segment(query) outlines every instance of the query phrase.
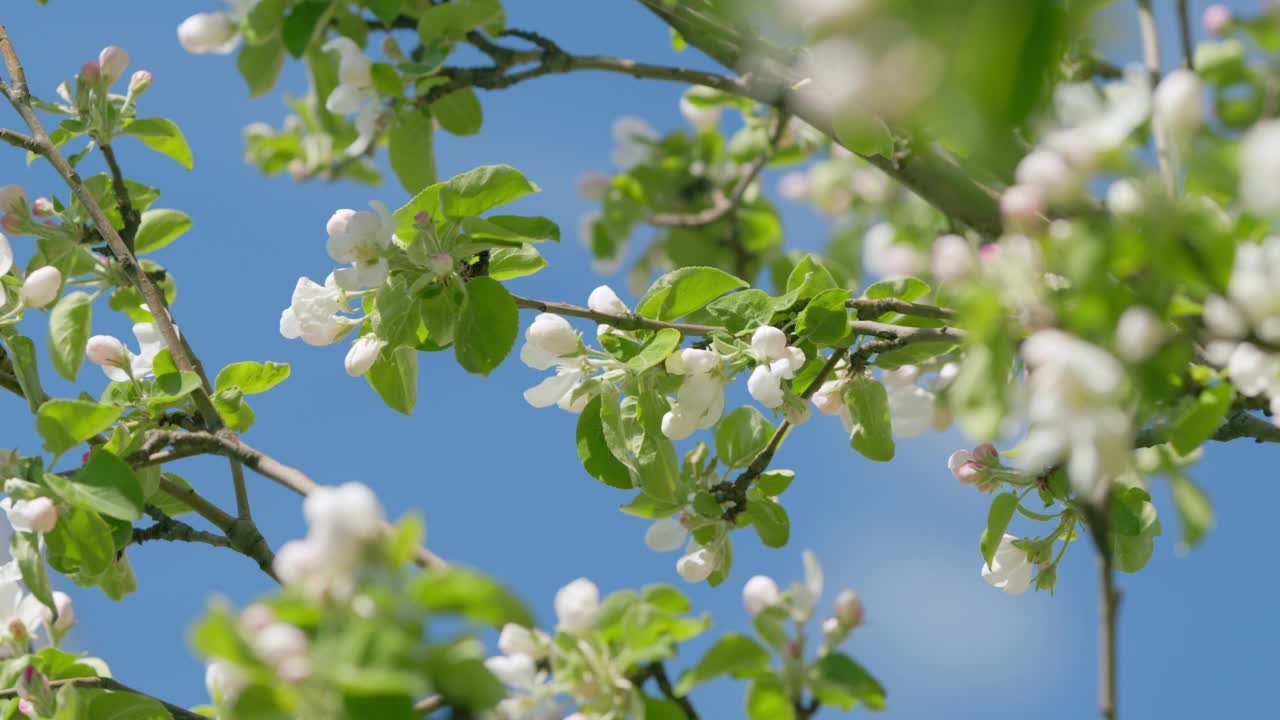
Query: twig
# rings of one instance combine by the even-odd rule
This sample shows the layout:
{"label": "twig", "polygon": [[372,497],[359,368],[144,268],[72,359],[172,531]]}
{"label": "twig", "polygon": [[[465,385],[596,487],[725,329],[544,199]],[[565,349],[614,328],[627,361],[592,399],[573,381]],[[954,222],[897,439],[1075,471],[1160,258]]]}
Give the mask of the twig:
{"label": "twig", "polygon": [[21,148],[33,153],[40,153],[40,147],[32,137],[19,132],[4,128],[0,128],[0,140],[11,145]]}
{"label": "twig", "polygon": [[[1161,77],[1161,57],[1157,24],[1151,4],[1151,0],[1136,0],[1139,28],[1143,49],[1144,62],[1153,85],[1158,84]],[[1168,192],[1172,195],[1177,190],[1167,134],[1160,122],[1153,122],[1151,129],[1160,171]]]}
{"label": "twig", "polygon": [[859,318],[865,320],[873,320],[888,312],[896,312],[900,314],[922,317],[947,320],[956,318],[956,312],[950,309],[926,304],[905,301],[897,298],[856,298],[847,301],[846,305],[856,311]]}
{"label": "twig", "polygon": [[1194,70],[1194,49],[1191,34],[1191,23],[1189,15],[1188,0],[1177,0],[1177,11],[1184,68]]}
{"label": "twig", "polygon": [[1116,720],[1117,675],[1117,650],[1116,635],[1120,595],[1114,584],[1114,565],[1109,534],[1109,509],[1111,496],[1109,491],[1097,505],[1084,505],[1084,516],[1094,541],[1099,581],[1099,664],[1098,697],[1100,720]]}
{"label": "twig", "polygon": [[[1269,443],[1280,443],[1280,427],[1243,409],[1230,413],[1209,439],[1218,442],[1228,442],[1239,439],[1252,439],[1256,444]],[[1142,429],[1135,438],[1135,447],[1149,447],[1169,441],[1170,428],[1161,426]]]}
{"label": "twig", "polygon": [[642,684],[648,678],[653,678],[663,696],[678,706],[687,720],[700,720],[700,716],[688,696],[681,696],[676,693],[662,662],[658,661],[645,666],[644,673],[637,684]]}
{"label": "twig", "polygon": [[687,227],[701,227],[712,224],[726,217],[740,205],[747,191],[763,169],[775,155],[788,124],[788,116],[784,114],[779,117],[769,138],[767,147],[759,156],[746,166],[738,181],[727,195],[718,192],[711,207],[692,213],[657,213],[649,217],[649,222],[656,225]]}
{"label": "twig", "polygon": [[132,543],[139,544],[157,540],[202,543],[218,547],[231,548],[230,541],[224,536],[199,530],[183,522],[166,515],[157,507],[148,504],[145,512],[157,521],[147,528],[135,529],[132,535]]}
{"label": "twig", "polygon": [[[82,677],[80,678],[68,678],[48,681],[49,687],[56,688],[66,685],[73,685],[84,688],[93,688],[111,691],[124,692],[144,697],[148,697],[160,703],[168,712],[174,720],[208,720],[203,716],[192,712],[181,707],[134,689],[111,678],[103,677]],[[0,690],[0,698],[10,698],[17,697],[19,693],[18,688]]]}
{"label": "twig", "polygon": [[127,187],[121,170],[112,147],[106,143],[101,143],[99,147],[109,167],[113,191],[124,226],[121,232],[121,236],[129,252],[133,253],[136,233],[140,223],[140,215],[132,206]]}
{"label": "twig", "polygon": [[598,312],[582,307],[560,302],[536,300],[513,294],[512,296],[518,307],[566,316],[583,318],[624,330],[657,329],[675,329],[686,335],[699,336],[714,332],[726,332],[725,327],[709,325],[677,323],[646,318],[633,314],[622,315]]}
{"label": "twig", "polygon": [[274,554],[264,538],[253,523],[231,516],[206,499],[193,489],[180,485],[161,474],[159,488],[168,495],[184,503],[223,532],[229,542],[230,547],[254,560],[264,572],[274,579],[278,580],[273,569]]}

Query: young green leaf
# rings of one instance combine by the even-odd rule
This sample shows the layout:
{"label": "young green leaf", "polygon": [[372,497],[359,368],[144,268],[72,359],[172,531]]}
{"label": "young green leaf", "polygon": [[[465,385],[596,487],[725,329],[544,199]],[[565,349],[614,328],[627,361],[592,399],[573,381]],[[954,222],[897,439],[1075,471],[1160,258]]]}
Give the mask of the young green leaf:
{"label": "young green leaf", "polygon": [[86,343],[90,335],[92,311],[92,296],[82,292],[71,292],[60,298],[51,311],[49,321],[49,333],[47,339],[51,364],[59,375],[74,383],[85,356]]}
{"label": "young green leaf", "polygon": [[808,302],[797,318],[796,329],[797,334],[819,345],[831,345],[845,336],[849,330],[849,314],[845,303],[851,295],[850,291],[837,288],[832,288],[819,293]]}
{"label": "young green leaf", "polygon": [[231,364],[223,368],[218,374],[215,380],[215,393],[237,387],[242,394],[253,394],[265,392],[289,377],[291,367],[287,364],[271,362],[261,363],[246,361]]}
{"label": "young green leaf", "polygon": [[796,720],[796,711],[785,689],[779,681],[772,677],[763,677],[751,683],[747,696],[747,716],[749,720]]}
{"label": "young green leaf", "polygon": [[631,489],[633,485],[630,472],[626,466],[614,456],[606,441],[601,419],[601,396],[596,396],[589,401],[579,416],[576,432],[578,454],[588,474],[607,485],[621,489]]}
{"label": "young green leaf", "polygon": [[192,227],[192,221],[186,213],[175,209],[151,209],[142,213],[140,223],[135,238],[135,253],[139,255],[155,251],[168,245]]}
{"label": "young green leaf", "polygon": [[375,362],[366,374],[366,378],[370,385],[390,408],[406,415],[410,415],[416,403],[417,391],[417,351],[410,347],[401,347],[393,350],[384,348]]}
{"label": "young green leaf", "polygon": [[885,689],[863,667],[843,653],[833,653],[824,657],[816,663],[811,670],[810,681],[816,699],[824,705],[834,706],[844,711],[850,711],[859,701],[874,711],[885,707]]}
{"label": "young green leaf", "polygon": [[488,277],[479,277],[471,280],[466,286],[466,297],[457,329],[455,341],[455,354],[460,365],[470,372],[486,376],[503,361],[513,346],[519,331],[518,309],[513,298],[502,284]]}
{"label": "young green leaf", "polygon": [[123,128],[123,133],[139,138],[148,147],[175,160],[187,170],[191,170],[193,161],[191,151],[183,134],[176,124],[166,118],[151,117],[136,119]]}
{"label": "young green leaf", "polygon": [[1179,515],[1182,532],[1182,545],[1186,548],[1192,548],[1198,545],[1213,527],[1215,522],[1212,505],[1204,491],[1182,474],[1171,474],[1170,479],[1173,499]]}
{"label": "young green leaf", "polygon": [[396,113],[394,124],[388,132],[388,160],[400,183],[411,195],[416,194],[437,181],[434,151],[434,126],[430,114],[410,105]]}
{"label": "young green leaf", "polygon": [[109,428],[123,412],[123,408],[109,406],[83,400],[57,399],[48,401],[39,407],[36,420],[36,430],[45,440],[45,449],[55,454],[61,454]]}
{"label": "young green leaf", "polygon": [[69,478],[60,479],[53,488],[73,505],[94,511],[103,515],[131,522],[140,519],[143,513],[144,499],[142,488],[134,471],[127,463],[110,452],[95,448],[90,454],[88,462],[76,473]]}
{"label": "young green leaf", "polygon": [[464,136],[474,135],[479,132],[483,121],[483,114],[479,99],[472,88],[463,88],[440,98],[431,104],[430,109],[433,115],[443,129],[455,135]]}
{"label": "young green leaf", "polygon": [[895,450],[887,394],[882,384],[866,375],[860,374],[853,377],[846,391],[845,400],[853,421],[850,443],[853,448],[869,459],[884,462],[894,459]]}
{"label": "young green leaf", "polygon": [[1225,382],[1205,389],[1185,407],[1171,430],[1169,439],[1175,450],[1182,455],[1187,455],[1196,449],[1213,435],[1230,409],[1234,391],[1233,386]]}
{"label": "young green leaf", "polygon": [[657,279],[637,304],[636,313],[643,316],[663,320],[673,320],[699,309],[727,292],[748,286],[746,282],[717,268],[696,266],[681,268],[666,274]]}
{"label": "young green leaf", "polygon": [[751,498],[747,503],[746,516],[754,527],[763,544],[768,547],[777,548],[785,547],[789,539],[790,526],[789,517],[785,509],[779,504],[765,497]]}
{"label": "young green leaf", "polygon": [[751,677],[766,670],[770,659],[769,653],[756,642],[747,636],[728,632],[709,648],[696,665],[683,673],[675,687],[675,695],[682,697],[688,694],[695,686],[720,676],[729,675],[736,677]]}
{"label": "young green leaf", "polygon": [[1016,509],[1018,502],[1017,497],[1012,491],[995,496],[989,509],[987,523],[980,539],[980,550],[985,563],[989,568]]}
{"label": "young green leaf", "polygon": [[534,627],[536,622],[532,614],[522,601],[501,584],[483,574],[465,568],[451,567],[420,575],[416,578],[410,591],[412,596],[423,607],[434,612],[451,612],[499,628],[508,622],[527,627]]}
{"label": "young green leaf", "polygon": [[286,48],[280,39],[274,38],[260,45],[245,45],[240,51],[237,58],[237,68],[249,88],[251,97],[255,97],[268,93],[275,86],[284,64]]}
{"label": "young green leaf", "polygon": [[716,450],[719,461],[728,468],[745,468],[765,449],[774,431],[773,425],[754,406],[745,405],[736,409],[723,418],[716,428],[715,437]]}

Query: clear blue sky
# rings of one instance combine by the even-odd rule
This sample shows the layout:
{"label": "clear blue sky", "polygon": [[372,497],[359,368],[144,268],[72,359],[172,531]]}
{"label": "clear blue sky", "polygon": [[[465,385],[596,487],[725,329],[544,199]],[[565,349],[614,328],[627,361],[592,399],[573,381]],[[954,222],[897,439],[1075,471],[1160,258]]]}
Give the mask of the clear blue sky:
{"label": "clear blue sky", "polygon": [[[315,348],[279,337],[276,324],[299,274],[321,279],[330,270],[323,225],[333,210],[379,199],[396,208],[408,198],[398,186],[304,185],[263,177],[241,160],[241,127],[258,119],[277,124],[285,112],[278,94],[251,102],[230,58],[185,55],[173,29],[190,12],[215,9],[217,2],[169,3],[7,0],[3,19],[24,59],[34,91],[45,96],[108,43],[126,47],[136,68],[152,69],[156,81],[141,103],[144,113],[169,116],[183,128],[195,152],[193,173],[122,139],[118,147],[127,176],[163,189],[158,207],[178,207],[194,217],[195,229],[155,257],[178,276],[177,319],[209,369],[245,359],[289,362],[294,375],[270,394],[253,399],[259,420],[246,439],[327,484],[359,479],[375,488],[393,516],[416,507],[427,516],[430,547],[447,558],[505,577],[551,625],[555,589],[583,574],[607,591],[659,581],[678,583],[673,556],[652,554],[642,543],[646,523],[615,510],[626,496],[591,480],[580,467],[573,445],[574,415],[527,406],[519,393],[542,377],[511,357],[487,380],[460,371],[450,353],[422,356],[418,413],[409,419],[387,410],[365,383],[342,372],[343,347]],[[825,565],[830,591],[853,586],[865,600],[868,621],[847,646],[889,689],[888,717],[1082,718],[1092,716],[1095,700],[1095,577],[1087,544],[1074,546],[1060,575],[1057,593],[1008,597],[981,581],[977,540],[985,520],[986,498],[952,480],[944,464],[949,452],[968,443],[956,433],[905,442],[892,465],[875,465],[855,455],[834,418],[819,417],[790,438],[775,462],[798,473],[784,500],[793,518],[792,545],[784,550],[763,549],[749,532],[737,534],[735,577],[721,588],[691,587],[695,608],[714,612],[715,632],[747,629],[740,584],[754,571],[788,582],[800,576],[800,549],[813,548]],[[1163,481],[1152,488],[1166,528],[1150,566],[1137,577],[1121,577],[1121,717],[1255,717],[1274,700],[1277,579],[1271,572],[1274,512],[1280,505],[1274,447],[1213,446],[1194,474],[1214,500],[1220,525],[1199,550],[1183,558],[1175,553],[1177,525]],[[438,137],[441,176],[489,163],[511,163],[544,188],[518,209],[555,218],[565,230],[565,242],[545,249],[551,268],[511,285],[524,295],[582,303],[602,280],[623,292],[621,278],[596,277],[575,238],[577,215],[590,208],[572,190],[579,172],[608,166],[609,124],[619,114],[639,114],[661,130],[681,123],[675,104],[682,87],[600,73],[541,79],[483,98],[486,126],[477,138]],[[120,604],[54,579],[75,598],[80,623],[69,643],[106,658],[122,681],[184,705],[204,703],[203,668],[187,647],[186,629],[216,593],[242,604],[271,586],[251,562],[224,549],[151,543],[130,551],[140,590]],[[610,53],[658,62],[705,63],[695,55],[672,56],[665,28],[627,0],[510,0],[510,24],[547,33],[572,51]],[[266,481],[253,476],[254,511],[273,546],[303,533],[299,501]],[[24,402],[0,395],[0,445],[36,454],[40,447]],[[26,168],[20,151],[0,152],[0,184],[21,183],[31,196],[67,192],[45,168]],[[230,505],[224,462],[187,460],[175,468],[208,496]],[[739,717],[744,687],[722,680],[696,696],[705,717]],[[784,218],[792,247],[817,247],[826,231],[809,212],[791,207]],[[127,324],[101,311],[93,330],[128,335]],[[107,380],[91,365],[82,371],[81,386],[96,394]],[[289,65],[280,87],[285,92],[305,89],[298,65]],[[54,396],[77,392],[44,368]],[[31,314],[23,331],[42,338],[44,315]],[[14,238],[15,251],[23,262],[31,252],[30,238]],[[84,172],[102,169],[95,155]]]}

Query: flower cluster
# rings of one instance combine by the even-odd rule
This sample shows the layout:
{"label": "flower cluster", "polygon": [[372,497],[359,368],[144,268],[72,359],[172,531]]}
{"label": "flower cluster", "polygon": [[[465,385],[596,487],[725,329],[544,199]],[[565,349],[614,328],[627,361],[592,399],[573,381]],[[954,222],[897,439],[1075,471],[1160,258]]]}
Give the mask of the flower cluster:
{"label": "flower cluster", "polygon": [[303,510],[308,526],[308,533],[305,539],[290,541],[281,547],[275,558],[274,570],[284,585],[300,589],[306,596],[344,601],[350,598],[357,584],[362,564],[370,545],[384,535],[386,522],[382,507],[371,490],[363,484],[351,482],[335,487],[319,487],[304,499]]}
{"label": "flower cluster", "polygon": [[1228,376],[1239,392],[1247,396],[1268,398],[1273,416],[1280,422],[1280,354],[1270,349],[1280,345],[1280,236],[1271,236],[1259,244],[1245,243],[1237,248],[1226,296],[1210,295],[1204,303],[1204,322],[1215,339],[1205,349],[1211,361],[1227,369]]}

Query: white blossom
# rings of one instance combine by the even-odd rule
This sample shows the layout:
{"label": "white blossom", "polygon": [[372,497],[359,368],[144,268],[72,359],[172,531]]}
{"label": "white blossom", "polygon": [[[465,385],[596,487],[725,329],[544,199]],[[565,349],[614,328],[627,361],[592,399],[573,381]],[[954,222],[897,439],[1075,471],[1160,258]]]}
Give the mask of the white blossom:
{"label": "white blossom", "polygon": [[537,682],[537,670],[535,661],[532,657],[522,654],[488,657],[484,662],[485,667],[504,685],[512,689],[530,692],[535,689]]}
{"label": "white blossom", "polygon": [[575,358],[581,354],[582,346],[578,335],[563,317],[550,313],[540,313],[525,332],[526,342],[520,353],[520,359],[528,366],[535,369],[544,370],[564,362],[566,358]]}
{"label": "white blossom", "polygon": [[1046,203],[1045,195],[1041,189],[1035,186],[1015,184],[1005,189],[1000,198],[1000,208],[1002,216],[1006,222],[1018,227],[1024,227],[1032,225],[1039,221],[1045,209]]}
{"label": "white blossom", "polygon": [[377,95],[373,87],[372,72],[372,61],[352,39],[340,35],[328,41],[321,48],[326,52],[335,52],[339,53],[338,83],[326,98],[325,107],[329,112],[340,115],[358,114],[354,122],[358,138],[344,150],[347,156],[357,156],[365,152],[375,138],[379,113]]}
{"label": "white blossom", "polygon": [[6,275],[13,266],[14,258],[12,248],[5,235],[0,234],[0,276]]}
{"label": "white blossom", "polygon": [[86,344],[86,356],[92,363],[101,366],[121,367],[128,363],[128,357],[126,347],[120,340],[112,336],[102,335],[97,335],[89,338]]}
{"label": "white blossom", "polygon": [[588,300],[588,308],[595,312],[617,315],[625,315],[629,313],[628,308],[608,285],[602,285],[595,288],[590,294]]}
{"label": "white blossom", "polygon": [[797,170],[792,170],[783,175],[778,184],[778,192],[785,199],[792,202],[801,202],[807,199],[810,193],[810,185],[807,173]]}
{"label": "white blossom", "polygon": [[963,236],[953,234],[939,236],[933,245],[931,262],[933,275],[939,280],[949,282],[961,280],[972,274],[977,269],[977,256],[970,244]]}
{"label": "white blossom", "polygon": [[11,185],[0,186],[0,213],[15,213],[20,214],[27,211],[27,202],[24,188],[16,184],[9,184]]}
{"label": "white blossom", "polygon": [[600,599],[598,587],[587,578],[579,578],[560,588],[555,595],[554,605],[559,627],[564,630],[575,634],[585,632],[594,628],[600,609]]}
{"label": "white blossom", "polygon": [[1229,29],[1233,21],[1232,12],[1228,7],[1220,3],[1215,3],[1205,8],[1202,15],[1202,24],[1206,31],[1213,34],[1223,34]]}
{"label": "white blossom", "polygon": [[98,62],[103,79],[108,86],[122,75],[128,64],[129,58],[127,51],[119,46],[107,46],[100,51]]}
{"label": "white blossom", "polygon": [[1140,362],[1148,358],[1162,345],[1167,337],[1167,331],[1164,324],[1154,312],[1145,306],[1137,305],[1128,308],[1122,313],[1118,321],[1116,331],[1116,353],[1123,359],[1130,362]]}
{"label": "white blossom", "polygon": [[300,277],[293,292],[290,306],[281,313],[280,332],[283,337],[290,339],[300,338],[308,344],[317,346],[331,344],[355,322],[336,313],[347,309],[342,289],[338,287],[334,273],[330,273],[322,287],[307,277]]}
{"label": "white blossom", "polygon": [[1264,340],[1271,343],[1280,343],[1280,236],[1270,236],[1260,244],[1242,243],[1237,247],[1228,288],[1228,297],[1247,317],[1255,333]]}
{"label": "white blossom", "polygon": [[674,351],[667,359],[666,366],[668,372],[685,376],[670,410],[661,418],[662,433],[675,441],[687,438],[697,429],[705,429],[714,426],[723,413],[725,402],[724,386],[720,378],[713,374],[719,366],[720,356],[715,351],[688,348]]}
{"label": "white blossom", "polygon": [[344,551],[349,547],[373,540],[381,535],[386,521],[382,507],[376,496],[368,486],[355,482],[348,482],[338,486],[320,486],[310,493],[303,502],[303,513],[309,527],[309,537],[320,540],[323,547],[337,551]]}
{"label": "white blossom", "polygon": [[868,272],[883,279],[894,279],[914,275],[928,266],[928,260],[918,251],[909,245],[895,242],[896,231],[892,225],[886,222],[880,222],[868,229],[863,239],[862,260]]}
{"label": "white blossom", "polygon": [[1098,347],[1058,330],[1039,330],[1025,341],[1021,350],[1029,368],[1027,416],[1031,426],[1022,451],[1028,467],[1038,470],[1064,460],[1072,487],[1083,496],[1093,498],[1105,489],[1104,482],[1126,469],[1131,454],[1133,430],[1129,413],[1121,404],[1126,382],[1124,368],[1115,357]]}
{"label": "white blossom", "polygon": [[374,335],[370,334],[359,337],[348,352],[344,360],[344,366],[347,373],[354,378],[365,374],[377,359],[382,348],[387,345],[386,341],[380,339]]}
{"label": "white blossom", "polygon": [[532,407],[543,408],[554,405],[571,412],[579,413],[590,399],[586,393],[575,395],[584,382],[585,375],[582,369],[564,365],[556,368],[556,374],[545,379],[537,385],[524,391],[523,396]]}
{"label": "white blossom", "polygon": [[501,629],[498,640],[498,647],[503,654],[509,656],[524,655],[536,660],[546,655],[548,651],[548,640],[541,631],[531,629],[512,623],[505,623]]}
{"label": "white blossom", "polygon": [[50,615],[49,610],[33,595],[25,594],[21,584],[22,575],[15,559],[0,567],[0,645],[11,643],[18,643],[25,649],[27,643],[47,621]]}
{"label": "white blossom", "polygon": [[1033,568],[1027,553],[1012,543],[1020,538],[1005,533],[992,559],[991,564],[982,566],[982,576],[985,581],[1011,595],[1018,595],[1026,591],[1030,585]]}
{"label": "white blossom", "polygon": [[237,666],[230,662],[222,659],[214,659],[206,667],[205,681],[207,690],[211,699],[217,704],[233,704],[249,683],[249,678]]}
{"label": "white blossom", "polygon": [[239,23],[226,13],[197,13],[186,18],[176,29],[180,45],[189,53],[198,54],[214,53],[221,54],[228,54],[234,51],[240,42]]}
{"label": "white blossom", "polygon": [[826,380],[811,397],[812,402],[822,414],[829,415],[837,414],[845,407],[844,394],[844,382],[840,380]]}
{"label": "white blossom", "polygon": [[681,97],[679,108],[684,119],[699,133],[716,129],[719,125],[721,120],[721,108],[717,106],[704,106],[691,101],[687,95]]}
{"label": "white blossom", "polygon": [[340,209],[333,214],[325,226],[328,235],[327,250],[331,258],[340,263],[352,263],[352,267],[336,270],[334,276],[338,287],[348,291],[378,287],[385,283],[389,268],[384,254],[392,245],[394,239],[395,221],[387,207],[379,201],[373,201],[369,203],[375,212]]}
{"label": "white blossom", "polygon": [[887,396],[893,435],[902,438],[912,438],[921,435],[932,426],[935,406],[935,399],[932,393],[917,385],[906,385],[887,387]]}
{"label": "white blossom", "polygon": [[1153,98],[1153,122],[1176,138],[1185,138],[1199,129],[1204,120],[1204,101],[1202,88],[1198,75],[1193,71],[1186,68],[1177,68],[1164,77],[1156,87]]}
{"label": "white blossom", "polygon": [[703,546],[692,539],[686,548],[685,552],[677,562],[677,571],[683,580],[690,583],[699,583],[705,581],[715,569],[718,564],[718,557],[712,549]]}
{"label": "white blossom", "polygon": [[1106,205],[1108,210],[1117,217],[1122,217],[1136,215],[1144,210],[1145,202],[1141,187],[1136,179],[1126,177],[1115,180],[1108,188],[1106,196]]}
{"label": "white blossom", "polygon": [[1149,71],[1138,63],[1125,67],[1123,78],[1104,86],[1101,98],[1092,83],[1062,83],[1055,88],[1054,99],[1057,124],[1044,133],[1043,142],[1046,147],[1059,153],[1075,168],[1090,168],[1100,155],[1120,147],[1147,119],[1151,110],[1151,83]]}
{"label": "white blossom", "polygon": [[310,643],[305,633],[295,626],[282,622],[276,622],[253,634],[251,640],[254,650],[261,659],[269,665],[283,678],[290,681],[296,681],[305,676],[309,670],[308,656],[310,648]]}
{"label": "white blossom", "polygon": [[645,542],[650,549],[659,552],[669,552],[679,549],[688,537],[689,532],[679,517],[668,517],[655,520],[646,531]]}
{"label": "white blossom", "polygon": [[846,589],[838,594],[835,601],[835,607],[836,617],[843,626],[852,627],[861,624],[863,616],[863,606],[856,592],[850,589]]}
{"label": "white blossom", "polygon": [[1248,210],[1264,216],[1280,216],[1280,120],[1271,119],[1259,122],[1246,133],[1239,149],[1240,169],[1240,196],[1243,206]]}
{"label": "white blossom", "polygon": [[66,593],[59,591],[53,591],[52,596],[57,613],[57,619],[52,625],[52,629],[58,633],[64,633],[75,623],[75,613],[72,599]]}
{"label": "white blossom", "polygon": [[54,529],[58,518],[57,508],[53,500],[47,497],[40,496],[29,500],[15,500],[9,497],[0,500],[0,507],[5,513],[11,526],[15,531],[24,532],[47,533]]}
{"label": "white blossom", "polygon": [[1079,192],[1081,179],[1064,158],[1055,151],[1043,148],[1038,148],[1033,150],[1020,161],[1015,170],[1015,177],[1018,185],[1036,187],[1052,202],[1067,202]]}
{"label": "white blossom", "polygon": [[653,151],[653,145],[659,138],[658,132],[642,119],[634,116],[622,116],[614,122],[612,129],[614,148],[611,152],[611,160],[621,170],[628,171],[635,167],[648,161]]}
{"label": "white blossom", "polygon": [[[100,365],[108,378],[113,381],[121,382],[141,379],[153,374],[153,363],[157,354],[165,348],[165,343],[157,327],[152,323],[138,323],[133,326],[133,333],[139,344],[139,352],[136,354],[130,351],[117,339],[106,336],[93,336],[87,343],[86,354],[90,360]],[[117,354],[117,346],[122,353]]]}
{"label": "white blossom", "polygon": [[762,575],[752,576],[743,586],[743,603],[748,614],[754,617],[767,608],[778,604],[781,598],[777,583],[770,577]]}
{"label": "white blossom", "polygon": [[791,379],[803,366],[805,359],[803,351],[798,348],[787,346],[785,333],[773,326],[762,326],[754,332],[751,340],[752,354],[758,364],[754,369],[748,379],[748,389],[753,398],[771,410],[784,404],[785,394],[781,384],[784,380]]}
{"label": "white blossom", "polygon": [[58,297],[62,281],[62,274],[55,266],[45,265],[31,272],[24,281],[21,287],[21,294],[26,305],[33,308],[42,308],[50,304]]}

